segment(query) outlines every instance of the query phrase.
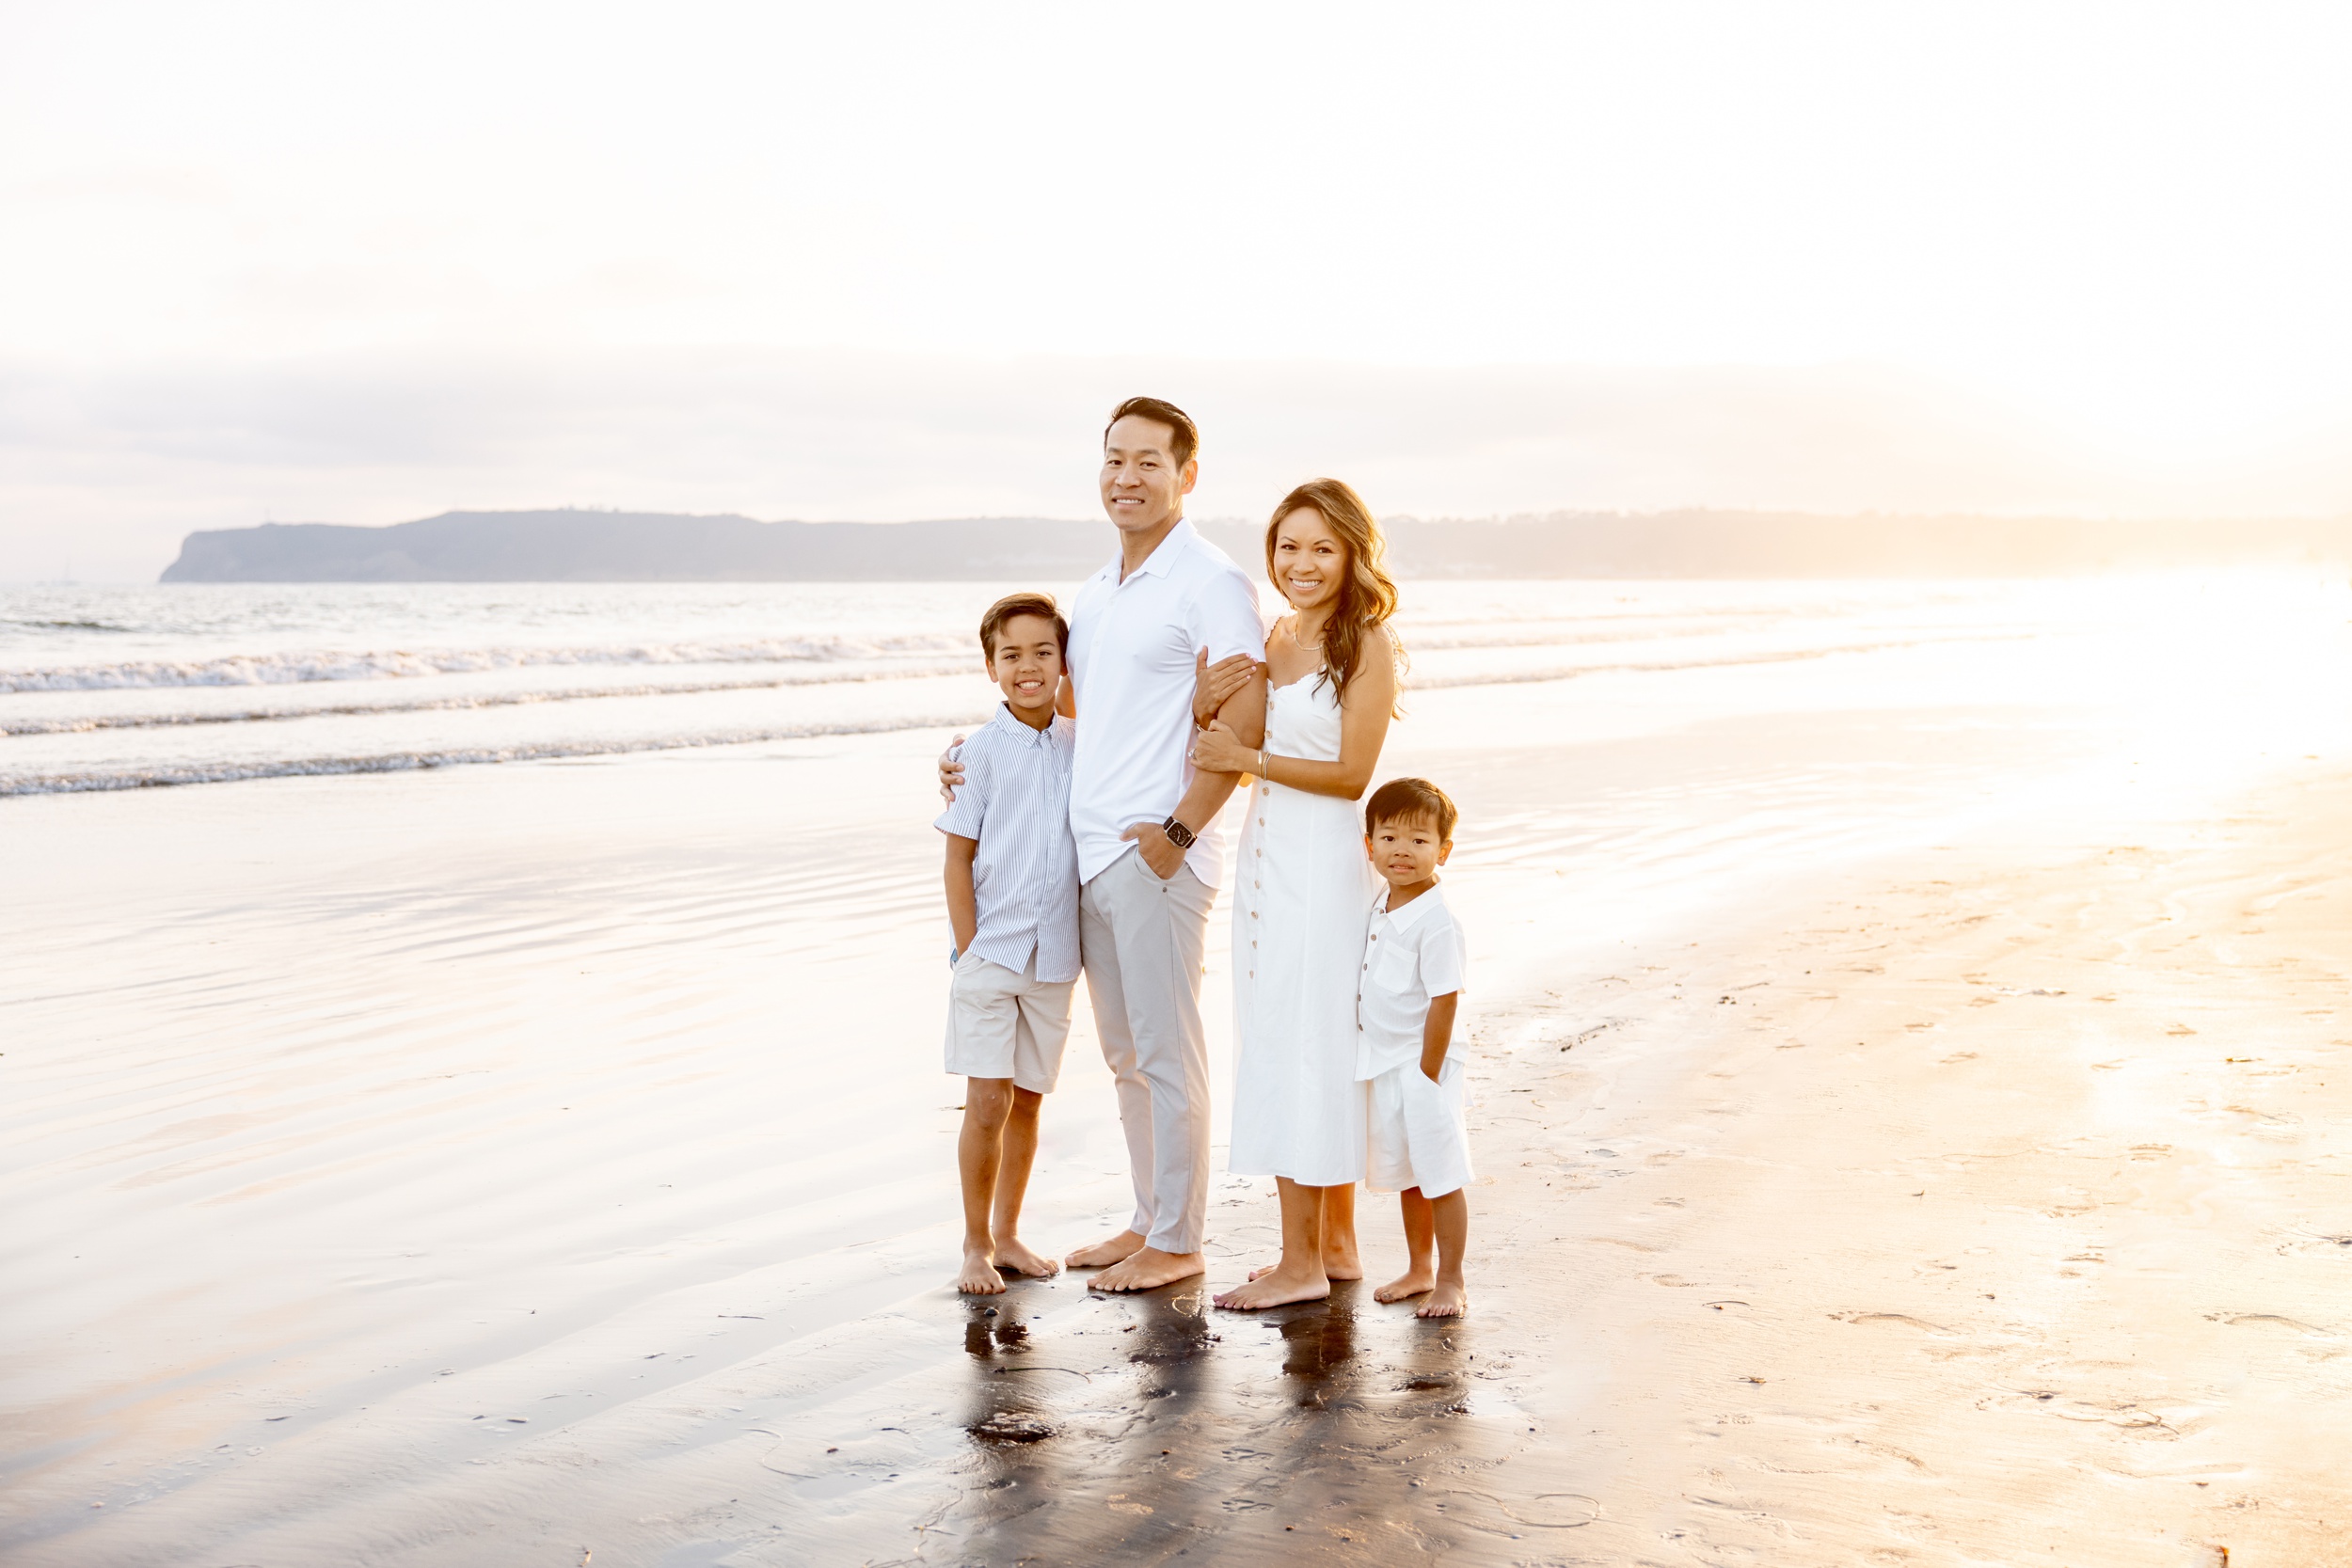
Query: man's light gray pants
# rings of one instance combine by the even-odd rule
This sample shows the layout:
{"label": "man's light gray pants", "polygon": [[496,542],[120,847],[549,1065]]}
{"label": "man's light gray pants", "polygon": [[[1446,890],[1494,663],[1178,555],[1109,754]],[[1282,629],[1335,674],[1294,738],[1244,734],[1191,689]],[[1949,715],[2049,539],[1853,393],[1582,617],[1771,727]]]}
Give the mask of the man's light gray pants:
{"label": "man's light gray pants", "polygon": [[1210,1084],[1206,1043],[1200,1005],[1206,922],[1216,894],[1185,866],[1165,882],[1132,849],[1085,885],[1080,899],[1081,952],[1104,1058],[1113,1072],[1137,1204],[1131,1227],[1152,1247],[1174,1255],[1201,1250],[1210,1171]]}

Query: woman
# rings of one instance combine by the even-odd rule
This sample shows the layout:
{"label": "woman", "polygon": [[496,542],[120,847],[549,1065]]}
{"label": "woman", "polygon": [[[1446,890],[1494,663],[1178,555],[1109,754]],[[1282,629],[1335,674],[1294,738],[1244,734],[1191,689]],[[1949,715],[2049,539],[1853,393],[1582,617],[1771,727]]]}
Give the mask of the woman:
{"label": "woman", "polygon": [[[1357,1079],[1356,992],[1368,911],[1376,886],[1354,805],[1370,783],[1395,705],[1400,651],[1387,627],[1399,597],[1382,564],[1384,540],[1365,504],[1347,484],[1325,478],[1297,486],[1276,510],[1265,539],[1269,577],[1293,610],[1269,634],[1264,675],[1269,684],[1264,746],[1249,749],[1219,721],[1198,738],[1193,761],[1202,770],[1252,775],[1235,879],[1232,940],[1237,1050],[1230,1169],[1279,1178],[1283,1245],[1279,1262],[1216,1299],[1220,1307],[1248,1310],[1328,1296],[1331,1279],[1362,1277],[1354,1233],[1354,1186],[1365,1175],[1366,1089]],[[1209,686],[1238,685],[1232,671]]]}

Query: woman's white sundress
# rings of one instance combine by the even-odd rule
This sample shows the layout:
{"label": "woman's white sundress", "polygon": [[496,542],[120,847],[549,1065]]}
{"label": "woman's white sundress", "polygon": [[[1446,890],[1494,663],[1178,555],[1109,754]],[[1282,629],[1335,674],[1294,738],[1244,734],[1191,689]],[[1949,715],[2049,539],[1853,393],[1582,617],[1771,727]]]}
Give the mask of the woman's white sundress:
{"label": "woman's white sundress", "polygon": [[[1366,858],[1357,805],[1345,799],[1311,794],[1259,780],[1250,784],[1234,885],[1232,942],[1237,1057],[1228,1167],[1237,1174],[1282,1176],[1313,1186],[1353,1183],[1366,1176],[1368,1089],[1357,1077],[1356,1000],[1369,912],[1378,881]],[[1264,750],[1275,755],[1334,762],[1340,757],[1342,712],[1331,684],[1319,671],[1269,692]]]}

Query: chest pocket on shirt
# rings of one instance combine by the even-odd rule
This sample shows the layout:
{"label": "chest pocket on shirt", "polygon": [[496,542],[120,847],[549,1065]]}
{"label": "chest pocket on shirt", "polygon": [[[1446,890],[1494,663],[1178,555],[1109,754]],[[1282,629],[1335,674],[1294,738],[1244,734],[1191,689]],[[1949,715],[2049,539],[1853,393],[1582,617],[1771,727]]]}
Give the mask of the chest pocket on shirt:
{"label": "chest pocket on shirt", "polygon": [[1372,962],[1372,974],[1382,990],[1392,995],[1408,995],[1415,988],[1417,981],[1417,957],[1410,944],[1402,940],[1392,940],[1373,943],[1375,950]]}

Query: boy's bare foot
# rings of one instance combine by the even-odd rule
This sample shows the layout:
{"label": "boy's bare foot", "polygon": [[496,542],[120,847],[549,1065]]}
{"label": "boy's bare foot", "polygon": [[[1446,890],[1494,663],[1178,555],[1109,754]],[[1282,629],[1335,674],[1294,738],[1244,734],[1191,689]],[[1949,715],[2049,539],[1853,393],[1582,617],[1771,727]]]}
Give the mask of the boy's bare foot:
{"label": "boy's bare foot", "polygon": [[1445,1318],[1465,1316],[1467,1312],[1467,1295],[1463,1285],[1448,1282],[1436,1285],[1431,1291],[1430,1299],[1418,1308],[1416,1315],[1421,1318]]}
{"label": "boy's bare foot", "polygon": [[1143,1245],[1089,1281],[1089,1290],[1125,1293],[1151,1290],[1204,1273],[1206,1261],[1200,1253],[1174,1255]]}
{"label": "boy's bare foot", "polygon": [[1246,1284],[1215,1298],[1215,1304],[1220,1307],[1236,1310],[1256,1310],[1293,1303],[1324,1299],[1330,1294],[1330,1282],[1320,1270],[1288,1269],[1279,1264],[1271,1270],[1262,1271]]}
{"label": "boy's bare foot", "polygon": [[999,1271],[1035,1277],[1049,1277],[1060,1271],[1061,1264],[1034,1251],[1019,1241],[1015,1240],[996,1244],[994,1264]]}
{"label": "boy's bare foot", "polygon": [[1076,1250],[1067,1256],[1065,1261],[1070,1268],[1104,1268],[1121,1262],[1144,1247],[1144,1238],[1131,1230],[1123,1230],[1116,1236]]}
{"label": "boy's bare foot", "polygon": [[966,1246],[961,1268],[955,1287],[961,1293],[990,1294],[1005,1293],[1006,1286],[989,1249]]}
{"label": "boy's bare foot", "polygon": [[1436,1283],[1434,1270],[1415,1268],[1375,1291],[1375,1300],[1381,1303],[1391,1303],[1431,1291]]}

